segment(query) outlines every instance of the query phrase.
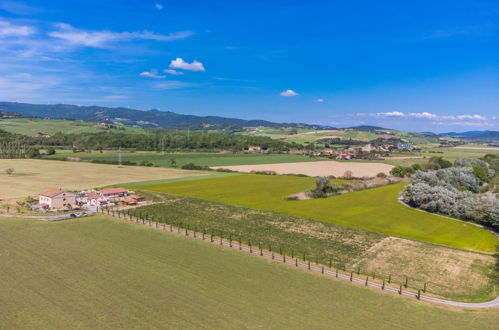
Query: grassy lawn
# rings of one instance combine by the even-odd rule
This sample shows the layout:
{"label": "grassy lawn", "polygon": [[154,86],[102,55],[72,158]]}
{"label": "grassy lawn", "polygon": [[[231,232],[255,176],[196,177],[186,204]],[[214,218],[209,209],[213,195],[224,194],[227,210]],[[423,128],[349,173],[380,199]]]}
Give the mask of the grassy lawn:
{"label": "grassy lawn", "polygon": [[140,191],[141,194],[158,203],[131,210],[134,216],[139,215],[182,227],[188,227],[197,231],[233,239],[253,246],[284,253],[288,256],[296,257],[329,266],[330,260],[332,266],[349,271],[359,271],[363,274],[387,280],[390,275],[393,283],[403,284],[407,275],[410,288],[418,289],[429,283],[428,289],[431,293],[449,298],[470,301],[486,301],[495,298],[493,274],[496,258],[487,255],[382,235],[377,233],[347,228],[313,220],[295,217],[282,213],[258,210],[176,195]]}
{"label": "grassy lawn", "polygon": [[14,119],[0,119],[0,129],[13,133],[16,133],[26,135],[32,135],[40,132],[46,134],[53,135],[58,132],[61,132],[69,134],[90,133],[96,133],[109,131],[109,132],[132,133],[146,133],[145,129],[134,127],[124,127],[124,130],[116,130],[99,128],[95,123],[74,121],[62,120],[50,120],[35,118],[18,118]]}
{"label": "grassy lawn", "polygon": [[199,241],[150,229],[104,217],[91,218],[51,223],[16,219],[0,219],[0,306],[0,324],[5,328],[230,328],[342,328],[365,329],[393,328],[418,329],[494,329],[499,318],[498,312],[469,312],[448,310],[416,301],[393,296],[275,264],[268,261]]}
{"label": "grassy lawn", "polygon": [[423,212],[406,207],[397,201],[398,195],[403,188],[404,184],[397,184],[321,199],[298,201],[287,201],[285,197],[314,187],[314,179],[306,177],[274,176],[255,175],[242,175],[236,176],[161,184],[139,187],[142,189],[183,195],[253,208],[280,212],[300,217],[323,221],[347,227],[371,231],[459,248],[470,249],[487,252],[496,252],[497,239],[492,233],[471,224]]}
{"label": "grassy lawn", "polygon": [[[61,188],[70,190],[83,189],[128,182],[171,179],[210,174],[212,172],[186,171],[177,169],[133,167],[118,168],[117,166],[85,163],[81,162],[65,162],[44,160],[22,159],[0,159],[0,199],[22,198],[29,195],[33,196],[49,188]],[[15,169],[14,175],[9,176],[2,171],[7,168]]]}
{"label": "grassy lawn", "polygon": [[[248,165],[257,164],[285,163],[296,162],[317,161],[319,159],[301,155],[277,154],[234,154],[212,153],[167,153],[163,155],[157,152],[131,152],[122,154],[123,161],[130,161],[138,163],[144,161],[148,161],[156,165],[163,167],[171,167],[171,160],[175,158],[177,167],[190,163],[194,163],[195,165],[210,166]],[[117,152],[113,151],[98,153],[100,152],[85,153],[59,153],[51,157],[61,158],[65,156],[78,157],[84,160],[111,160],[115,161],[119,158]]]}

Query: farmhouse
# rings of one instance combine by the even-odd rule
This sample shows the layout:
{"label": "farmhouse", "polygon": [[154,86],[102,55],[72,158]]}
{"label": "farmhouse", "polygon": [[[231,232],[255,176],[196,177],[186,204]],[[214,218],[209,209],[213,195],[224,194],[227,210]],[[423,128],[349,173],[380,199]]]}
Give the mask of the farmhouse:
{"label": "farmhouse", "polygon": [[76,194],[68,192],[58,189],[49,189],[39,194],[39,204],[44,208],[55,210],[66,209],[70,209],[77,205],[76,200]]}
{"label": "farmhouse", "polygon": [[103,197],[110,198],[123,197],[128,195],[128,190],[127,190],[123,188],[119,187],[117,188],[107,188],[100,191],[100,193]]}

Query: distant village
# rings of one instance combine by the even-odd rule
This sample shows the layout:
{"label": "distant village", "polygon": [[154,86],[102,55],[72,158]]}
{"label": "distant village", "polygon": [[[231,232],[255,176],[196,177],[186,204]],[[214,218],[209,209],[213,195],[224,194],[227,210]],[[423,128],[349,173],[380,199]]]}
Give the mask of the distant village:
{"label": "distant village", "polygon": [[[361,159],[381,159],[389,154],[389,153],[397,151],[411,151],[414,149],[414,145],[409,143],[385,144],[376,146],[370,143],[366,143],[365,145],[358,145],[350,146],[347,148],[342,149],[332,148],[325,148],[321,151],[313,151],[310,155],[314,157],[342,160]],[[264,147],[256,145],[251,145],[242,150],[246,153],[266,153],[270,150]]]}

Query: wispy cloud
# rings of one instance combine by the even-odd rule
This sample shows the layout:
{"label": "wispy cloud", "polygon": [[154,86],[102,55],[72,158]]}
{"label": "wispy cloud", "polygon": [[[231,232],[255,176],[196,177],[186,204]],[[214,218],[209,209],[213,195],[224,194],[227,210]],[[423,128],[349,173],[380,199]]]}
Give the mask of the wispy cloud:
{"label": "wispy cloud", "polygon": [[319,98],[315,101],[318,103],[323,103],[326,101],[322,98]]}
{"label": "wispy cloud", "polygon": [[161,10],[165,7],[160,3],[155,3],[154,6],[154,8],[158,10]]}
{"label": "wispy cloud", "polygon": [[158,79],[163,79],[167,77],[164,75],[159,75],[157,69],[151,69],[150,71],[142,72],[138,76],[151,78]]}
{"label": "wispy cloud", "polygon": [[184,73],[183,72],[172,69],[165,69],[164,72],[171,75],[184,75]]}
{"label": "wispy cloud", "polygon": [[189,63],[185,61],[181,58],[175,58],[177,59],[171,61],[169,67],[173,69],[181,69],[191,71],[198,71],[205,72],[205,70],[204,66],[201,62],[194,60],[193,62]]}
{"label": "wispy cloud", "polygon": [[427,112],[411,113],[407,113],[396,111],[391,112],[366,113],[358,113],[357,116],[362,117],[374,117],[383,118],[398,117],[426,119],[451,120],[463,120],[467,119],[472,120],[486,120],[488,119],[484,116],[477,114],[450,115],[439,115]]}
{"label": "wispy cloud", "polygon": [[290,89],[289,89],[287,90],[286,90],[280,93],[280,96],[286,97],[290,97],[299,95],[298,93]]}
{"label": "wispy cloud", "polygon": [[35,29],[33,27],[26,25],[15,25],[7,21],[1,20],[0,21],[0,38],[19,37],[24,37],[29,36],[35,33]]}
{"label": "wispy cloud", "polygon": [[178,89],[183,88],[194,87],[198,86],[197,84],[180,81],[162,81],[164,82],[159,82],[154,85],[155,88],[167,90]]}
{"label": "wispy cloud", "polygon": [[429,33],[425,37],[425,39],[440,39],[456,37],[463,36],[474,35],[479,34],[487,30],[489,28],[486,26],[468,26],[464,27],[456,27],[452,28],[442,29],[435,30]]}
{"label": "wispy cloud", "polygon": [[0,10],[3,10],[13,14],[20,15],[31,15],[36,13],[40,11],[40,9],[33,7],[21,2],[13,1],[0,1]]}
{"label": "wispy cloud", "polygon": [[115,43],[119,42],[135,40],[175,41],[175,40],[188,38],[194,34],[192,31],[185,31],[172,33],[167,35],[159,34],[150,31],[134,32],[116,32],[104,30],[98,31],[86,30],[78,29],[68,24],[62,23],[56,24],[57,31],[50,32],[49,35],[54,38],[60,39],[72,45],[99,48],[106,48]]}

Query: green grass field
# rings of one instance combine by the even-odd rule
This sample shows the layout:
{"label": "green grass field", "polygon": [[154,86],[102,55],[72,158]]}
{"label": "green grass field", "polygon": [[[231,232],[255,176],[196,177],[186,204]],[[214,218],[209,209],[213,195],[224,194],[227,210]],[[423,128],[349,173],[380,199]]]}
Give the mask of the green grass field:
{"label": "green grass field", "polygon": [[47,328],[55,329],[70,328],[218,328],[339,328],[362,329],[399,328],[410,329],[495,329],[499,320],[498,312],[454,311],[373,291],[368,289],[275,264],[265,260],[178,235],[170,234],[104,217],[94,217],[83,219],[54,222],[14,219],[0,219],[0,311],[0,324],[3,329]]}
{"label": "green grass field", "polygon": [[[319,159],[301,155],[279,154],[235,154],[213,153],[167,153],[163,155],[157,152],[125,152],[122,157],[124,161],[130,161],[138,163],[144,161],[148,161],[156,165],[163,167],[171,167],[171,159],[175,159],[177,168],[189,163],[194,163],[195,165],[210,166],[250,165],[255,164],[287,163],[292,162],[319,161]],[[118,157],[117,151],[107,151],[102,153],[97,152],[87,153],[77,153],[59,152],[53,156],[48,158],[58,158],[66,156],[78,157],[84,160],[111,160],[116,161]]]}
{"label": "green grass field", "polygon": [[[390,277],[392,282],[403,284],[408,277],[410,287],[416,290],[423,287],[425,283],[432,283],[428,287],[428,292],[451,299],[467,301],[486,301],[495,298],[493,274],[495,265],[495,257],[472,252],[454,249],[432,244],[391,237],[372,232],[338,226],[329,223],[295,217],[277,212],[258,210],[188,197],[162,193],[138,191],[148,199],[156,201],[153,205],[144,206],[129,211],[135,217],[145,217],[182,228],[188,227],[197,231],[212,234],[266,249],[316,263],[341,269],[352,271],[386,280]],[[446,271],[451,264],[452,272]]]}
{"label": "green grass field", "polygon": [[305,177],[250,175],[241,175],[218,178],[188,181],[146,186],[140,186],[140,189],[177,194],[253,208],[280,212],[300,217],[323,221],[347,227],[365,230],[459,248],[488,252],[496,252],[497,239],[492,233],[471,224],[408,208],[397,201],[398,195],[403,188],[404,184],[398,184],[335,196],[325,199],[321,199],[298,201],[289,201],[284,198],[290,195],[314,187],[314,179]]}
{"label": "green grass field", "polygon": [[69,134],[88,133],[110,132],[131,133],[146,133],[145,129],[134,127],[127,127],[123,130],[97,128],[96,123],[64,120],[50,120],[34,118],[33,119],[27,118],[17,118],[13,119],[0,119],[0,128],[8,132],[26,135],[32,135],[40,132],[46,134],[53,135],[58,132],[61,132]]}

